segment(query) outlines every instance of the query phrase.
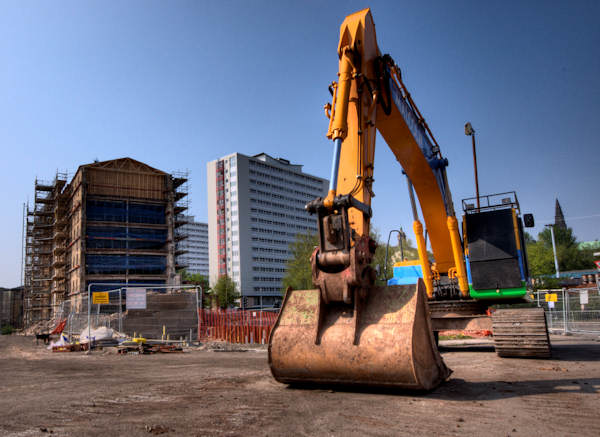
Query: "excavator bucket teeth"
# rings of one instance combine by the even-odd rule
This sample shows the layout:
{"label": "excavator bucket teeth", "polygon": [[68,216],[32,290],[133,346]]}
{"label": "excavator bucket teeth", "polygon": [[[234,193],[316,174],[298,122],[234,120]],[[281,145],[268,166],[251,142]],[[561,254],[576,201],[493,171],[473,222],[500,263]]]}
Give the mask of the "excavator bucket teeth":
{"label": "excavator bucket teeth", "polygon": [[[444,363],[438,351],[432,332],[423,282],[412,285],[374,287],[370,290],[355,328],[353,309],[349,306],[321,306],[319,290],[291,290],[287,293],[278,319],[272,332],[269,344],[269,362],[272,373],[276,380],[283,383],[344,384],[391,387],[412,390],[429,390],[434,388],[448,377],[451,372]],[[323,313],[319,324],[319,310]]]}

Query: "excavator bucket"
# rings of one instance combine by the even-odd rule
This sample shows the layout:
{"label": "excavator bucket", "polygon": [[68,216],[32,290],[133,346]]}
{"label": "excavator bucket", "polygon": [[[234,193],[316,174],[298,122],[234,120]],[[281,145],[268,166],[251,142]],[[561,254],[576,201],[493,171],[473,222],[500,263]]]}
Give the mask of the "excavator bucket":
{"label": "excavator bucket", "polygon": [[287,292],[279,317],[271,334],[269,345],[269,363],[274,378],[281,383],[352,384],[371,386],[394,387],[411,390],[429,390],[434,388],[448,377],[451,372],[444,363],[439,353],[432,333],[426,296],[422,279],[417,284],[381,287],[373,287],[368,294],[359,318],[355,321],[352,307],[344,304],[323,306],[319,290],[291,290]]}

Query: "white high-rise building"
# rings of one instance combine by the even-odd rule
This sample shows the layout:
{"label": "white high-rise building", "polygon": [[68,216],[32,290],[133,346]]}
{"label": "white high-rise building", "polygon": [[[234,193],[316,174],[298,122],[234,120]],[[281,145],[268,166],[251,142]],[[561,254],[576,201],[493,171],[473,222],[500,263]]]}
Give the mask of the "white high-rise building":
{"label": "white high-rise building", "polygon": [[208,223],[196,222],[194,216],[184,216],[187,223],[181,226],[179,233],[187,237],[178,244],[178,249],[185,252],[177,256],[177,260],[176,264],[183,266],[188,273],[194,274],[198,273],[208,277],[209,273]]}
{"label": "white high-rise building", "polygon": [[285,275],[286,261],[290,258],[289,244],[295,241],[297,234],[317,233],[317,219],[305,210],[305,204],[319,196],[323,197],[327,194],[328,181],[302,172],[302,165],[292,164],[284,158],[276,159],[263,153],[251,157],[235,153],[207,164],[209,258],[209,279],[212,286],[223,275],[227,275],[233,279],[242,295],[245,307],[260,306],[264,307],[279,306],[282,299],[282,279]]}

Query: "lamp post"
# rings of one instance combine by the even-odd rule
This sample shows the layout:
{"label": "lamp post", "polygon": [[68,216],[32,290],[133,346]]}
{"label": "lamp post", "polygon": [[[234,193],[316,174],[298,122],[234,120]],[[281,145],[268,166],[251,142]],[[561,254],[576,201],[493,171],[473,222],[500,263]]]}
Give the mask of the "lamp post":
{"label": "lamp post", "polygon": [[474,163],[475,185],[476,190],[477,208],[479,211],[480,205],[479,191],[478,184],[478,176],[476,156],[475,134],[475,130],[472,127],[471,123],[467,122],[465,125],[465,135],[471,136],[472,140],[473,161]]}
{"label": "lamp post", "polygon": [[552,224],[548,224],[544,226],[550,228],[551,234],[551,238],[553,250],[555,267],[556,274],[556,278],[558,279],[560,274],[559,273],[559,268],[557,256],[555,240],[554,231],[553,232],[554,225]]}
{"label": "lamp post", "polygon": [[388,235],[388,239],[387,241],[384,265],[384,279],[387,283],[388,278],[387,277],[387,271],[388,259],[389,245],[391,236],[394,232],[398,233],[398,241],[400,246],[401,254],[401,261],[404,261],[403,242],[406,238],[406,235],[401,227],[400,230],[391,230]]}
{"label": "lamp post", "polygon": [[401,257],[401,261],[403,261],[405,260],[403,247],[403,243],[406,239],[406,235],[401,227],[398,233],[398,242],[400,247]]}

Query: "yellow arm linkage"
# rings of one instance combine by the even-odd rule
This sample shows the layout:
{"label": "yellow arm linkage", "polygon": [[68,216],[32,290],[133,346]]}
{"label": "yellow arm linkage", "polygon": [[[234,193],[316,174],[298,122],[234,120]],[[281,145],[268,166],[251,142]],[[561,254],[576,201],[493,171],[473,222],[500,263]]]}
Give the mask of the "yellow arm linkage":
{"label": "yellow arm linkage", "polygon": [[[431,164],[433,158],[442,160],[437,149],[435,157],[425,155],[421,135],[425,135],[421,115],[406,114],[406,108],[414,108],[414,103],[400,92],[400,84],[394,89],[394,82],[388,77],[381,77],[381,68],[376,68],[380,53],[377,43],[374,23],[369,8],[347,16],[341,26],[338,53],[340,59],[339,80],[335,94],[328,134],[329,138],[341,144],[338,162],[334,162],[334,172],[337,180],[327,199],[331,203],[335,194],[348,194],[367,205],[371,205],[376,128],[379,131],[406,173],[417,194],[436,263],[436,269],[438,273],[456,275],[462,295],[468,296],[468,284],[459,232],[444,171],[435,174]],[[369,235],[369,218],[356,209],[352,207],[348,212],[350,226],[360,236]],[[432,297],[432,275],[421,231],[419,251],[428,293]],[[386,79],[393,85],[387,95],[380,90]],[[381,102],[386,105],[386,110],[382,110]],[[415,224],[415,230],[420,227]]]}

